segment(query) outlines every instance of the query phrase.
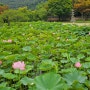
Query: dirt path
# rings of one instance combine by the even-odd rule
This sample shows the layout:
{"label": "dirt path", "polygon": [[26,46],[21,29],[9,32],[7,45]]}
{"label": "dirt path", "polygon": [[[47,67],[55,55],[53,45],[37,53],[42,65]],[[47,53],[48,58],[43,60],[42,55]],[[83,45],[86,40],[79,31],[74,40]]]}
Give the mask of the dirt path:
{"label": "dirt path", "polygon": [[90,26],[90,23],[63,23],[63,25],[70,24],[82,26]]}

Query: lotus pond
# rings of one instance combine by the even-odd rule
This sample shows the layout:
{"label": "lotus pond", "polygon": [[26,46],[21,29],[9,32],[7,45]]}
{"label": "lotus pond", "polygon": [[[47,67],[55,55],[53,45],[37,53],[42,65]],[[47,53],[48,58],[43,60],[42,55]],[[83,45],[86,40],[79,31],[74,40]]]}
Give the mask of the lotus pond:
{"label": "lotus pond", "polygon": [[0,26],[0,90],[90,90],[90,27],[88,26],[80,26],[68,24],[69,25],[63,25],[62,23],[56,22],[25,22],[21,23],[11,23],[11,26],[7,26],[6,24]]}

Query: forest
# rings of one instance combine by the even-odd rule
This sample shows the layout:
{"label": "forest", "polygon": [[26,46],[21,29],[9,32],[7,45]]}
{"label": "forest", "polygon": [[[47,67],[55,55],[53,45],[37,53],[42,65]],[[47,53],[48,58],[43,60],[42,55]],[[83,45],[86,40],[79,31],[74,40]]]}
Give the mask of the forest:
{"label": "forest", "polygon": [[39,3],[46,1],[47,0],[0,0],[0,2],[4,4],[9,6],[9,8],[11,8],[15,9],[19,7],[23,7],[26,6],[30,9],[35,9],[36,5]]}
{"label": "forest", "polygon": [[[6,0],[1,0],[0,11],[1,15],[0,13],[0,21],[3,22],[7,19],[8,19],[7,21],[21,22],[32,21],[69,21],[71,20],[72,10],[73,8],[74,12],[73,10],[74,18],[75,16],[76,20],[90,20],[90,0],[83,0],[83,2],[80,0],[62,0],[64,1],[60,0],[46,0],[48,1],[42,0],[43,1],[39,0],[32,0],[34,1],[29,0],[25,0],[21,2],[21,0],[18,0],[16,3],[16,0],[10,0],[4,1]],[[12,6],[9,6],[10,5]]]}

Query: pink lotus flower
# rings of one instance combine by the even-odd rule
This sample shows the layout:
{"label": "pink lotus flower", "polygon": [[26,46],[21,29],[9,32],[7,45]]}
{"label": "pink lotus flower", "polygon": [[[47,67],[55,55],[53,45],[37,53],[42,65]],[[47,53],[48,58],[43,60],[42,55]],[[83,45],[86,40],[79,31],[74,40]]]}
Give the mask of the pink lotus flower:
{"label": "pink lotus flower", "polygon": [[1,66],[2,62],[0,59],[0,64]]}
{"label": "pink lotus flower", "polygon": [[8,40],[7,41],[7,42],[12,43],[12,40],[10,39]]}
{"label": "pink lotus flower", "polygon": [[23,60],[23,62],[19,61],[18,62],[14,62],[12,66],[14,70],[15,69],[25,70],[25,64]]}
{"label": "pink lotus flower", "polygon": [[3,40],[3,42],[8,43],[12,43],[12,40],[10,39],[6,40]]}
{"label": "pink lotus flower", "polygon": [[78,63],[75,63],[75,67],[80,68],[78,67],[82,67],[81,66],[80,62],[76,62]]}

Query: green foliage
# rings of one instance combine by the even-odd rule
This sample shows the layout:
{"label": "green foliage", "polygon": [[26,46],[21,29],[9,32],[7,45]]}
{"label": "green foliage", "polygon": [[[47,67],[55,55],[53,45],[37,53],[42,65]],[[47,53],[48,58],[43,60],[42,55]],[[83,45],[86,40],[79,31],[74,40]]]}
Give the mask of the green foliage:
{"label": "green foliage", "polygon": [[12,79],[17,78],[17,75],[16,75],[9,73],[4,73],[3,77],[7,79]]}
{"label": "green foliage", "polygon": [[61,83],[61,78],[58,74],[52,73],[48,73],[46,74],[35,78],[35,81],[37,90],[63,90],[64,86],[63,87],[63,83]]}
{"label": "green foliage", "polygon": [[72,5],[71,0],[62,0],[64,1],[60,0],[48,0],[48,11],[49,15],[51,15],[56,16],[54,15],[58,16],[61,20],[63,20],[68,17],[70,16],[72,6],[71,3]]}
{"label": "green foliage", "polygon": [[24,85],[30,85],[34,84],[34,80],[30,78],[26,77],[24,77],[19,81]]}
{"label": "green foliage", "polygon": [[10,87],[0,87],[0,90],[16,90]]}
{"label": "green foliage", "polygon": [[71,85],[76,82],[83,83],[85,83],[85,80],[88,78],[86,76],[82,76],[80,72],[76,71],[71,72],[73,73],[66,74],[64,78],[69,85]]}
{"label": "green foliage", "polygon": [[[45,89],[52,90],[89,90],[90,88],[90,65],[89,61],[90,57],[90,37],[89,33],[90,31],[90,27],[83,26],[79,27],[75,25],[63,25],[62,23],[56,22],[52,23],[46,22],[42,22],[38,21],[40,22],[15,22],[8,26],[4,23],[0,28],[0,83],[0,90],[14,90],[12,89],[19,90],[47,90]],[[26,66],[25,65],[25,70],[21,71],[22,70],[15,70],[12,68],[12,64],[18,61],[24,61]],[[76,67],[74,63],[81,62],[81,67]],[[22,8],[18,10],[21,12],[27,12],[26,8]],[[88,33],[84,35],[80,34],[78,34],[85,30]],[[11,42],[5,42],[9,40],[13,41]]]}
{"label": "green foliage", "polygon": [[41,3],[37,5],[36,10],[40,20],[46,20],[47,18],[48,13],[47,9],[48,5],[48,2],[43,2],[45,3]]}
{"label": "green foliage", "polygon": [[42,20],[46,20],[47,16],[47,10],[44,8],[39,8],[35,10],[28,10],[27,7],[21,7],[16,10],[10,9],[6,11],[3,12],[0,16],[0,22],[4,22],[5,19],[8,19],[8,21],[13,22],[21,22],[34,21]]}
{"label": "green foliage", "polygon": [[58,71],[58,69],[57,71],[58,67],[56,63],[49,59],[47,60],[42,60],[41,64],[39,65],[39,69],[42,71],[52,71],[52,70],[56,72]]}
{"label": "green foliage", "polygon": [[21,49],[24,51],[31,51],[31,47],[30,46],[26,46]]}
{"label": "green foliage", "polygon": [[9,21],[15,21],[13,22],[19,21],[17,22],[23,21],[21,22],[28,21],[29,20],[28,16],[26,14],[19,10],[9,10],[5,11],[2,15],[1,13],[2,20],[7,18],[7,16]]}

